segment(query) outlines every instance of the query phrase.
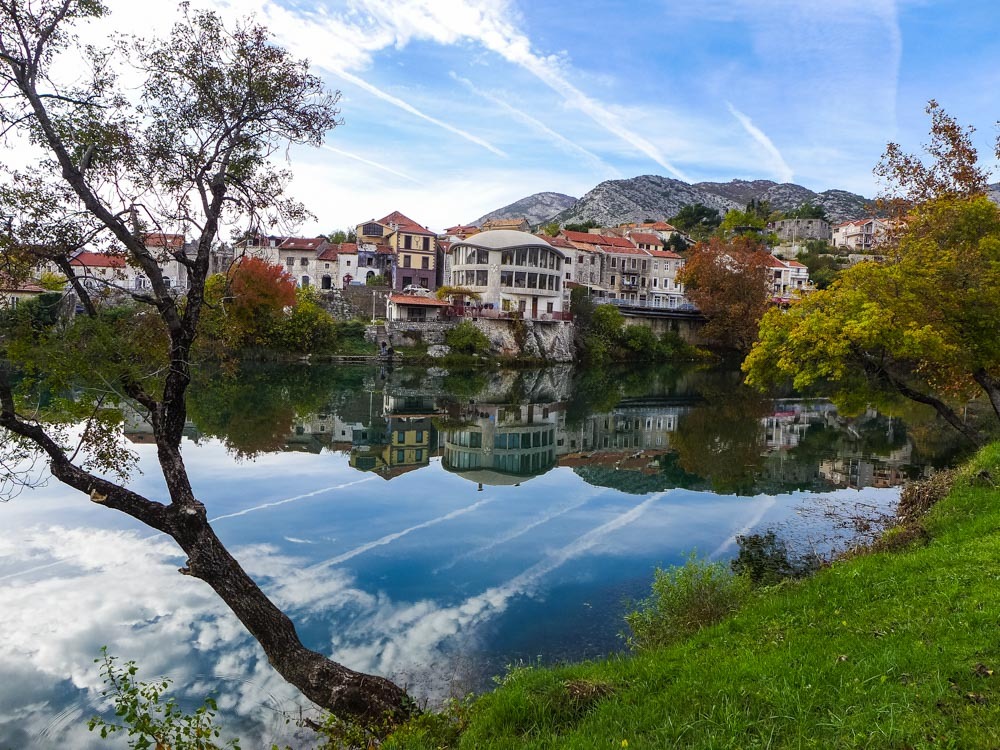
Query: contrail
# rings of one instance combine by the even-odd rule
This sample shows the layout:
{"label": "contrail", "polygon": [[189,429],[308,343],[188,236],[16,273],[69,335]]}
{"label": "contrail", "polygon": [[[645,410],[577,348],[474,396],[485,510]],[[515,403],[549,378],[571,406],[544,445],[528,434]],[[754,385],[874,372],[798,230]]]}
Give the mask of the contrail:
{"label": "contrail", "polygon": [[388,173],[418,184],[421,184],[419,180],[409,175],[391,168],[380,163],[341,149],[339,149],[324,143],[323,148],[337,154],[384,171]]}
{"label": "contrail", "polygon": [[324,488],[292,497],[244,509],[233,513],[216,516],[208,521],[212,523],[221,520],[241,516],[255,511],[279,506],[321,494],[355,485],[375,479],[375,477],[368,477],[361,479],[334,486]]}
{"label": "contrail", "polygon": [[787,183],[792,181],[794,174],[791,168],[784,159],[780,152],[771,140],[760,128],[755,125],[749,117],[734,107],[731,103],[727,102],[727,106],[730,112],[740,123],[747,132],[772,158],[780,180]]}
{"label": "contrail", "polygon": [[496,96],[475,86],[471,81],[458,75],[453,72],[449,72],[451,77],[462,84],[475,94],[503,109],[519,120],[548,137],[564,150],[583,156],[600,168],[612,172],[617,176],[621,174],[615,168],[603,161],[600,157],[552,129],[544,123],[531,115],[513,106]]}
{"label": "contrail", "polygon": [[340,69],[328,68],[331,72],[375,96],[396,106],[416,116],[453,133],[502,157],[507,157],[507,154],[484,139],[424,113],[406,102],[380,89],[357,76]]}
{"label": "contrail", "polygon": [[483,505],[492,502],[493,498],[488,498],[479,501],[467,507],[456,510],[444,515],[421,523],[398,532],[387,535],[371,542],[366,543],[331,559],[309,566],[306,570],[316,570],[334,566],[379,546],[383,546],[411,533],[452,519],[475,510]]}

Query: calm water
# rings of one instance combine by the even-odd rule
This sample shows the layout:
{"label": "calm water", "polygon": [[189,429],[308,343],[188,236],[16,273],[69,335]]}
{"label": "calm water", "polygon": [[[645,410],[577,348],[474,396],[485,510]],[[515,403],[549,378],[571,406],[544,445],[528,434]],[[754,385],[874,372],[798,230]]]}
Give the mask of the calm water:
{"label": "calm water", "polygon": [[[192,396],[184,459],[223,540],[297,625],[306,643],[357,669],[393,676],[429,702],[486,688],[509,664],[584,659],[620,651],[624,601],[646,595],[654,566],[675,564],[692,551],[721,560],[737,554],[736,535],[775,529],[799,551],[842,546],[896,502],[899,482],[952,459],[939,427],[913,415],[840,415],[827,400],[766,400],[740,387],[735,373],[662,370],[575,374],[570,368],[495,374],[300,366],[204,374]],[[99,746],[84,722],[100,705],[101,678],[93,661],[101,647],[140,664],[142,677],[170,676],[183,699],[217,691],[226,727],[244,737],[244,748],[275,740],[297,744],[293,720],[305,703],[267,667],[257,646],[204,584],[176,573],[184,558],[169,540],[52,482],[0,506],[0,748]],[[135,489],[159,500],[165,497],[147,427],[139,414],[126,414],[125,433],[144,473],[134,476]]]}

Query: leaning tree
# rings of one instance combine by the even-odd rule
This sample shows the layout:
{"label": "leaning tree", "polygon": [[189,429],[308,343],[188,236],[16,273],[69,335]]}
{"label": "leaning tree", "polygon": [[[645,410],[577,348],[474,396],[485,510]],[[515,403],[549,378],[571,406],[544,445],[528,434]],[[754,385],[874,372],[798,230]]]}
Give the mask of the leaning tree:
{"label": "leaning tree", "polygon": [[[216,14],[182,8],[178,22],[162,41],[119,39],[102,48],[79,43],[78,28],[107,13],[100,0],[0,0],[0,129],[9,152],[29,150],[35,165],[18,170],[4,165],[0,188],[0,274],[13,279],[44,263],[58,267],[72,286],[85,319],[107,326],[106,306],[71,261],[75,251],[98,248],[121,257],[149,281],[140,289],[127,289],[137,313],[116,320],[137,323],[153,345],[119,340],[134,357],[98,351],[86,366],[99,368],[104,394],[90,402],[81,446],[67,447],[68,413],[46,414],[25,397],[16,363],[18,348],[9,336],[0,340],[0,418],[9,459],[43,458],[55,478],[106,507],[128,515],[172,537],[188,557],[182,573],[199,578],[213,588],[262,647],[273,667],[312,701],[338,715],[368,723],[403,720],[414,708],[404,691],[385,678],[355,672],[303,646],[290,619],[271,602],[218,538],[190,481],[180,449],[191,370],[212,250],[223,228],[242,233],[276,219],[302,216],[303,208],[284,194],[290,174],[274,165],[274,157],[291,144],[317,145],[337,123],[339,94],[327,92],[306,65],[272,42],[266,29],[249,20],[228,28]],[[158,502],[131,491],[110,431],[100,428],[110,396],[126,398],[147,412],[170,502]],[[73,351],[48,351],[48,370],[58,374],[60,357],[79,357],[108,337],[83,335],[74,339]],[[189,283],[181,295],[161,269],[166,258],[182,265]],[[148,237],[172,232],[194,237],[188,247],[151,243]]]}

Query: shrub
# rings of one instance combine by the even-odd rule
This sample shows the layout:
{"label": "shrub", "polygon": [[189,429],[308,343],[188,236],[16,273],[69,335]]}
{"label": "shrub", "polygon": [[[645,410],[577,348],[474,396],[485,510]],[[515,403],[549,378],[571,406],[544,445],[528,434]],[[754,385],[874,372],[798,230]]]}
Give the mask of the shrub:
{"label": "shrub", "polygon": [[713,563],[699,560],[692,554],[684,565],[655,571],[651,597],[639,602],[636,610],[626,615],[626,622],[631,632],[628,640],[631,647],[637,649],[649,649],[669,644],[717,622],[739,609],[751,591],[750,577],[735,574],[723,563]]}
{"label": "shrub", "polygon": [[453,352],[470,355],[475,354],[484,354],[489,351],[490,343],[486,335],[481,331],[470,321],[464,321],[445,333],[445,343],[451,348]]}
{"label": "shrub", "polygon": [[118,667],[116,657],[109,655],[104,647],[101,658],[94,661],[101,663],[101,673],[108,688],[103,695],[112,698],[117,721],[108,721],[94,715],[88,722],[88,730],[98,730],[102,739],[124,731],[129,738],[128,746],[137,750],[156,748],[170,748],[174,750],[219,750],[223,748],[240,749],[238,739],[231,739],[222,744],[216,742],[222,732],[213,724],[217,709],[215,701],[209,697],[192,714],[182,711],[174,698],[164,699],[164,693],[172,681],[165,679],[149,683],[136,681],[137,668],[134,661],[126,662],[122,667]]}

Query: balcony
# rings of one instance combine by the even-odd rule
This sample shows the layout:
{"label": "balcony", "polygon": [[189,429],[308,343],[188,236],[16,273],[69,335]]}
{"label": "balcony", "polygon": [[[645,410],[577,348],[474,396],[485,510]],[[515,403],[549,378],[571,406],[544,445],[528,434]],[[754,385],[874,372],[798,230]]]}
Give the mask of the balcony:
{"label": "balcony", "polygon": [[541,321],[573,321],[572,313],[566,311],[544,312],[540,311],[533,315],[531,310],[519,311],[506,311],[490,307],[452,306],[444,309],[444,316],[448,318],[510,320],[519,319]]}

